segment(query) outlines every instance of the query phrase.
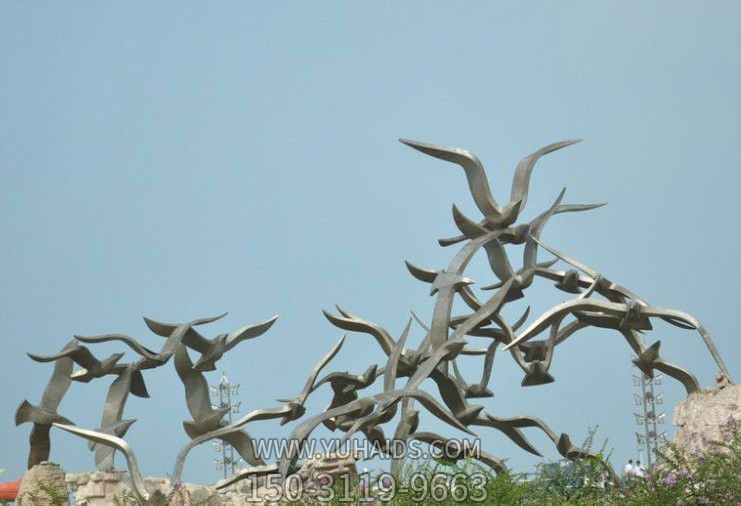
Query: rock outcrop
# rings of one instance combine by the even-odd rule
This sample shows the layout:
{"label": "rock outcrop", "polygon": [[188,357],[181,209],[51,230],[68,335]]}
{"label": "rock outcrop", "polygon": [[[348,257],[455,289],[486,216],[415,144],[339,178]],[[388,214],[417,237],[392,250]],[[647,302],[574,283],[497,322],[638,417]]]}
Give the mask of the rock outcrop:
{"label": "rock outcrop", "polygon": [[24,475],[21,481],[16,503],[25,506],[69,506],[67,487],[65,481],[65,473],[59,465],[44,461],[30,468]]}
{"label": "rock outcrop", "polygon": [[693,393],[688,396],[686,400],[675,407],[673,416],[674,424],[677,428],[674,441],[678,447],[696,455],[700,455],[718,448],[714,443],[719,442],[729,442],[736,427],[741,427],[741,385],[731,384],[722,374],[716,377],[717,388]]}
{"label": "rock outcrop", "polygon": [[[298,472],[287,480],[285,489],[276,498],[276,489],[268,486],[264,477],[254,481],[245,480],[219,493],[212,487],[189,484],[184,484],[176,490],[172,489],[168,478],[145,477],[145,486],[152,496],[150,503],[165,506],[240,506],[262,504],[276,504],[282,499],[300,500],[310,498],[312,493],[342,479],[353,483],[358,477],[356,465],[357,454],[328,454],[308,458]],[[91,506],[109,506],[113,504],[136,504],[127,472],[119,471],[66,474],[58,465],[43,461],[27,472],[21,482],[17,503],[26,506],[69,506],[69,495],[73,496],[76,503]],[[250,483],[256,483],[256,489],[252,491]]]}
{"label": "rock outcrop", "polygon": [[[84,503],[90,506],[110,506],[116,500],[124,504],[129,504],[128,500],[132,503],[134,498],[127,472],[122,471],[113,471],[109,472],[100,472],[67,474],[66,481],[78,504]],[[221,501],[218,493],[215,489],[191,484],[184,484],[177,490],[173,491],[168,478],[146,477],[145,482],[147,490],[152,494],[156,494],[161,497],[158,503],[174,506],[221,506]]]}

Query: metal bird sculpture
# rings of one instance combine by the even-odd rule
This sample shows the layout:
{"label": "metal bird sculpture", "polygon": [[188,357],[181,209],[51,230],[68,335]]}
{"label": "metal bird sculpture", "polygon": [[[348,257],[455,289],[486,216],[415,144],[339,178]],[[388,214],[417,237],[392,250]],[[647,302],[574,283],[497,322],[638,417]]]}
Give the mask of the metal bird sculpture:
{"label": "metal bird sculpture", "polygon": [[[73,362],[71,358],[65,356],[54,361],[54,370],[44,391],[40,405],[35,406],[25,399],[20,403],[15,413],[15,426],[29,422],[33,424],[29,439],[29,446],[28,469],[41,462],[49,460],[51,447],[50,434],[51,425],[56,422],[72,425],[68,419],[58,414],[58,409],[62,399],[70,387],[71,381],[70,377],[73,370]],[[62,349],[62,353],[75,348],[78,343],[73,339]]]}
{"label": "metal bird sculpture", "polygon": [[474,202],[485,218],[481,226],[489,229],[506,227],[516,221],[520,212],[524,209],[528,199],[531,174],[538,159],[547,154],[579,142],[580,139],[561,141],[544,147],[522,159],[516,168],[511,190],[509,204],[504,207],[499,206],[492,195],[488,180],[483,166],[478,158],[467,150],[423,143],[406,139],[400,139],[401,142],[421,152],[440,159],[460,165],[464,170]]}
{"label": "metal bird sculpture", "polygon": [[[123,420],[123,413],[128,395],[131,390],[131,383],[134,372],[139,372],[134,364],[129,364],[123,372],[114,380],[109,388],[100,425],[96,432],[112,435],[122,439],[136,419]],[[106,472],[114,469],[114,448],[108,445],[97,445],[91,440],[89,446],[95,450],[95,458],[96,468],[100,471]]]}
{"label": "metal bird sculpture", "polygon": [[[377,448],[391,457],[391,471],[398,474],[404,459],[389,448],[383,427],[399,417],[393,432],[395,443],[405,444],[411,438],[436,447],[450,443],[448,436],[417,430],[425,411],[456,429],[472,435],[472,428],[485,427],[501,432],[524,451],[541,455],[523,432],[533,429],[543,432],[565,459],[593,458],[593,452],[574,446],[566,433],[557,433],[536,416],[495,417],[468,399],[491,397],[490,382],[497,350],[506,351],[524,374],[521,385],[531,387],[555,381],[550,371],[557,347],[584,329],[597,327],[617,331],[635,353],[634,364],[650,377],[656,369],[681,382],[689,394],[701,388],[695,376],[660,357],[660,340],[646,346],[642,338],[658,318],[682,329],[697,330],[724,375],[730,380],[730,374],[707,331],[693,315],[652,305],[585,264],[541,242],[542,233],[553,215],[591,210],[605,204],[562,204],[565,188],[548,208],[529,222],[517,223],[529,199],[531,177],[537,161],[543,156],[578,141],[564,141],[551,144],[525,157],[516,167],[508,203],[500,206],[494,198],[481,161],[469,151],[401,139],[404,144],[431,156],[459,165],[464,171],[472,199],[484,218],[478,221],[467,218],[455,204],[452,208],[453,221],[462,235],[437,241],[443,246],[464,243],[445,269],[425,269],[407,262],[408,272],[428,286],[434,301],[429,325],[411,313],[425,334],[418,344],[410,344],[411,319],[396,340],[383,326],[357,316],[338,306],[336,315],[325,311],[324,316],[339,329],[371,335],[387,359],[383,368],[373,364],[361,374],[333,371],[317,379],[343,345],[345,336],[314,366],[297,397],[279,400],[284,406],[254,410],[233,423],[224,421],[225,408],[211,407],[207,382],[201,372],[214,370],[219,359],[243,340],[264,334],[277,318],[208,339],[195,328],[217,320],[224,315],[176,325],[144,318],[148,328],[167,341],[155,352],[123,333],[77,338],[84,343],[119,342],[142,357],[133,364],[119,364],[122,353],[100,360],[74,340],[59,354],[47,356],[30,355],[35,361],[54,362],[55,371],[38,408],[24,401],[16,412],[16,423],[33,422],[30,464],[49,457],[49,430],[51,423],[96,443],[96,459],[100,468],[111,469],[114,449],[125,454],[137,498],[144,502],[155,500],[146,492],[134,456],[122,437],[132,422],[121,418],[128,393],[147,396],[141,371],[161,366],[174,356],[175,370],[184,384],[186,404],[193,420],[182,423],[191,440],[179,450],[170,482],[179,485],[189,451],[203,443],[217,438],[234,447],[251,467],[218,484],[221,489],[249,476],[279,475],[285,479],[297,469],[298,458],[314,430],[320,426],[344,432],[340,444],[361,433]],[[332,398],[325,410],[297,424],[289,436],[291,443],[276,464],[266,464],[256,453],[245,427],[256,421],[279,420],[281,425],[304,416],[309,395],[327,383],[332,388]],[[110,388],[100,428],[96,432],[74,427],[56,411],[71,380],[85,382],[111,374],[117,376]],[[530,321],[529,306],[513,325],[508,320],[510,304],[524,297],[537,278],[551,280],[560,291],[574,296]],[[494,283],[482,287],[490,296],[480,299],[467,270],[478,252],[483,249]],[[456,363],[464,355],[483,361],[480,382],[469,385]],[[447,455],[447,463],[473,456],[499,473],[506,470],[501,460],[483,451],[474,455],[462,450]],[[512,265],[507,250],[522,246],[522,265]],[[360,392],[373,386],[382,377],[382,391],[361,396]],[[490,339],[484,348],[468,345],[468,338]],[[552,260],[537,262],[540,248],[555,256]],[[442,403],[423,389],[434,383]],[[470,311],[453,315],[461,301]],[[568,265],[567,271],[552,268],[559,260]],[[201,354],[193,365],[188,349]],[[73,374],[73,360],[85,368]]]}
{"label": "metal bird sculpture", "polygon": [[[98,343],[114,341],[119,341],[125,344],[146,360],[139,365],[142,369],[158,367],[168,362],[173,355],[184,338],[192,331],[192,327],[207,324],[218,320],[226,315],[226,312],[221,315],[199,319],[183,324],[176,326],[168,336],[166,341],[159,352],[155,352],[143,346],[132,337],[122,334],[108,334],[96,336],[74,336],[80,341],[87,343]],[[151,324],[157,328],[156,321]]]}
{"label": "metal bird sculpture", "polygon": [[341,348],[347,336],[343,335],[336,345],[320,360],[312,370],[302,390],[297,397],[290,399],[278,399],[279,402],[286,403],[290,410],[285,414],[281,420],[281,425],[300,418],[306,412],[304,404],[312,391],[317,377],[324,367],[334,358]]}
{"label": "metal bird sculpture", "polygon": [[[32,360],[42,363],[56,361],[62,358],[67,357],[83,368],[71,374],[71,380],[87,383],[94,379],[110,375],[121,376],[128,368],[129,364],[119,364],[120,359],[124,356],[124,353],[115,353],[102,360],[97,359],[87,347],[82,345],[75,339],[75,345],[57,354],[44,356],[35,354],[26,353]],[[147,398],[149,395],[141,371],[134,367],[130,384],[131,393],[139,397]]]}
{"label": "metal bird sculpture", "polygon": [[145,317],[144,321],[151,331],[158,335],[168,338],[178,333],[183,332],[181,340],[187,347],[201,353],[201,357],[193,366],[195,370],[203,372],[216,370],[215,363],[227,352],[243,341],[257,337],[267,332],[278,319],[278,314],[267,320],[257,324],[245,326],[233,332],[219,335],[213,339],[208,339],[202,336],[194,327],[204,323],[209,323],[223,317],[226,313],[218,317],[182,324],[163,323]]}
{"label": "metal bird sculpture", "polygon": [[[195,370],[185,345],[181,344],[176,351],[174,357],[175,368],[184,386],[186,402],[192,421],[183,421],[183,427],[189,438],[194,439],[228,424],[222,419],[231,406],[219,407],[213,407],[211,403],[208,384],[203,374],[199,371]],[[230,433],[219,438],[225,443],[233,447],[245,462],[253,466],[258,466],[266,464],[256,452],[252,438],[245,430]]]}

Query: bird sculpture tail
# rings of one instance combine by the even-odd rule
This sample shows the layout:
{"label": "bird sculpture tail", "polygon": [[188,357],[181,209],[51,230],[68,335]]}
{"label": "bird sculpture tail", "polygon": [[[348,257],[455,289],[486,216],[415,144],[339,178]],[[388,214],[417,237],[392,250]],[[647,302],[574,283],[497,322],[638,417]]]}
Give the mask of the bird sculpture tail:
{"label": "bird sculpture tail", "polygon": [[16,410],[15,417],[15,422],[16,426],[29,422],[44,425],[51,425],[54,423],[59,423],[71,425],[75,425],[66,418],[58,414],[31,404],[27,399],[24,399]]}

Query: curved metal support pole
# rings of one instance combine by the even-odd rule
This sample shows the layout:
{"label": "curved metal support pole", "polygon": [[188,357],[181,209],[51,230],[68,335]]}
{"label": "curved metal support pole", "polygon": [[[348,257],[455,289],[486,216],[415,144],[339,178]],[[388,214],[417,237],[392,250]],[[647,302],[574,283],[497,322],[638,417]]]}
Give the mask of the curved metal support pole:
{"label": "curved metal support pole", "polygon": [[150,497],[139,469],[136,457],[127,442],[122,439],[115,436],[81,428],[71,425],[56,423],[52,424],[61,429],[93,442],[109,446],[114,449],[119,451],[124,455],[132,482],[132,489],[138,500],[142,503],[146,504]]}

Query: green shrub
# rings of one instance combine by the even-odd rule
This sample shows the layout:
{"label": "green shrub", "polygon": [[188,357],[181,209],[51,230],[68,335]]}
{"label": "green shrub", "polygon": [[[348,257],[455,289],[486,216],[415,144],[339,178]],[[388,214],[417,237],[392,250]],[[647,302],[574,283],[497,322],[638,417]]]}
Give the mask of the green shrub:
{"label": "green shrub", "polygon": [[[741,429],[734,427],[733,438],[729,443],[716,445],[718,449],[701,458],[692,456],[671,445],[658,457],[659,461],[645,477],[622,482],[615,476],[604,453],[606,441],[596,459],[584,459],[574,462],[560,461],[541,464],[531,476],[512,473],[495,474],[482,464],[472,459],[455,463],[433,460],[406,463],[396,481],[394,498],[380,503],[401,506],[424,503],[444,506],[464,504],[490,504],[518,506],[552,505],[603,506],[727,505],[741,505]],[[361,504],[364,497],[383,499],[383,490],[362,491],[360,480],[347,486],[351,494],[343,494],[350,504]],[[433,497],[428,487],[423,500],[419,488],[423,481],[429,485],[434,481],[447,482],[447,489],[444,494],[442,486],[438,486],[438,498]],[[307,497],[291,504],[349,504],[340,500],[341,489],[335,482],[335,501],[320,502]],[[591,449],[596,429],[592,429],[584,446]],[[371,483],[375,484],[386,475],[378,474],[371,477]],[[454,498],[451,482],[455,476],[457,481],[454,485],[458,496]],[[486,499],[478,503],[471,498],[480,497],[482,492]]]}

